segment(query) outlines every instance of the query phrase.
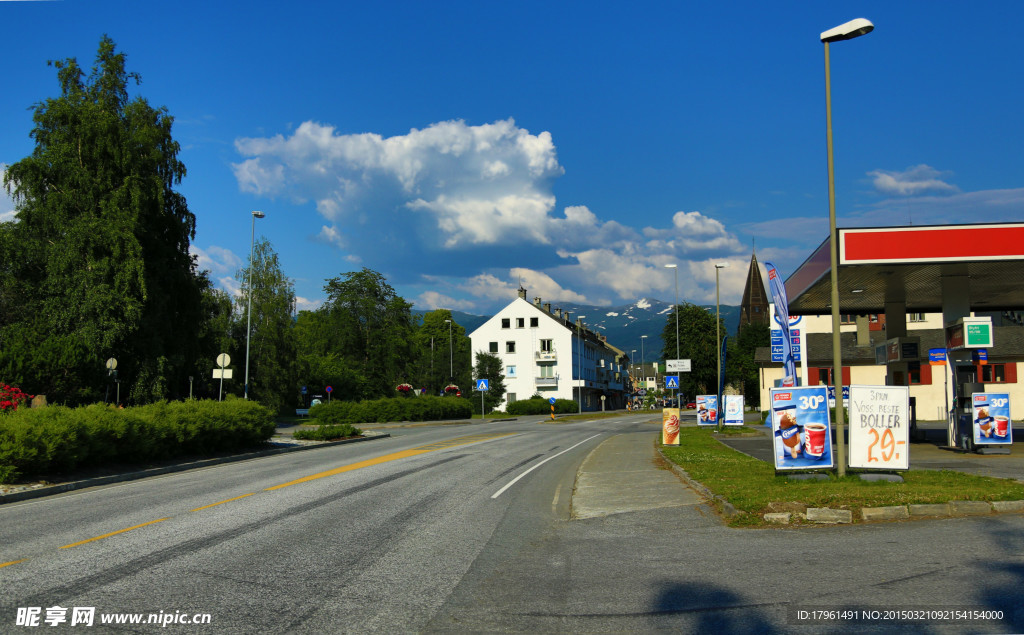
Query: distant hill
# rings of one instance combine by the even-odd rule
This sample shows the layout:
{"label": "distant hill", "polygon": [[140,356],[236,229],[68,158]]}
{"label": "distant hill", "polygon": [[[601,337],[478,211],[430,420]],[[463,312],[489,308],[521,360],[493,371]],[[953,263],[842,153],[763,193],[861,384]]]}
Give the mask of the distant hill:
{"label": "distant hill", "polygon": [[[635,348],[637,352],[636,360],[641,361],[641,350],[645,361],[652,361],[660,358],[662,350],[661,334],[672,309],[672,303],[651,299],[641,299],[632,304],[613,307],[601,307],[568,303],[552,303],[552,307],[571,312],[573,318],[585,314],[584,322],[589,328],[606,336],[609,344],[629,354]],[[720,305],[720,310],[728,336],[735,336],[738,330],[740,306]],[[465,328],[467,333],[471,333],[491,317],[452,311],[454,321]],[[715,305],[700,305],[713,314],[715,310]],[[422,315],[428,311],[413,310],[414,315]],[[641,345],[641,335],[648,335]]]}

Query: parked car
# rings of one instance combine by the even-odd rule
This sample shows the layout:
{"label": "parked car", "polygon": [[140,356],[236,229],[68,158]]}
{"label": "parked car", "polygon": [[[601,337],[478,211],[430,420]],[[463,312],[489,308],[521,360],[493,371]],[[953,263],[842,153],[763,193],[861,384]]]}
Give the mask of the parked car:
{"label": "parked car", "polygon": [[689,409],[695,409],[696,407],[696,402],[692,400],[686,402],[686,408]]}

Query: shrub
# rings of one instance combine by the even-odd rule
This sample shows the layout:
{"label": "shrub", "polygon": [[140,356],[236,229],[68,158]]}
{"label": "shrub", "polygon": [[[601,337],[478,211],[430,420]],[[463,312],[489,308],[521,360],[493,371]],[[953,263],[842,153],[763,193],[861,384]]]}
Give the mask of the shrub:
{"label": "shrub", "polygon": [[0,428],[0,482],[8,482],[19,477],[98,466],[110,463],[137,463],[175,457],[235,450],[258,445],[273,436],[275,426],[271,411],[252,401],[236,400],[231,402],[198,401],[159,403],[124,409],[102,404],[73,408],[59,406],[31,409],[22,408],[5,415]]}
{"label": "shrub", "polygon": [[338,424],[324,425],[314,429],[303,429],[295,431],[294,438],[302,440],[319,440],[323,441],[343,438],[360,436],[363,432],[350,424]]}
{"label": "shrub", "polygon": [[[507,405],[506,412],[510,415],[522,416],[525,415],[539,415],[550,414],[551,410],[551,405],[547,399],[541,398],[532,398],[527,400],[519,400]],[[577,413],[579,409],[577,402],[571,400],[561,399],[556,399],[554,406],[556,414],[566,414]]]}
{"label": "shrub", "polygon": [[433,421],[455,419],[467,419],[472,417],[472,406],[466,398],[424,396],[410,398],[388,398],[356,402],[337,401],[312,407],[309,412],[312,423],[322,425],[346,423],[364,423],[398,421]]}

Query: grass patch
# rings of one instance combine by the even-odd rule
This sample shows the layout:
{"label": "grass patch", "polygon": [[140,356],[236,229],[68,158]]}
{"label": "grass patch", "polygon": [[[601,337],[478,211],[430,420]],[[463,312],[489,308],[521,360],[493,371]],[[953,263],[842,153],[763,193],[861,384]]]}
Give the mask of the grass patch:
{"label": "grass patch", "polygon": [[1013,480],[970,475],[954,471],[912,470],[901,473],[905,482],[901,483],[864,481],[848,471],[846,477],[840,478],[830,471],[828,480],[816,481],[793,480],[784,475],[776,476],[774,466],[731,449],[712,437],[709,430],[683,427],[680,431],[680,447],[660,446],[665,457],[682,467],[690,476],[745,513],[729,521],[732,526],[765,526],[762,518],[770,503],[798,502],[810,507],[823,507],[852,510],[856,521],[862,508],[945,502],[956,500],[990,501],[1009,500],[1024,500],[1024,485]]}

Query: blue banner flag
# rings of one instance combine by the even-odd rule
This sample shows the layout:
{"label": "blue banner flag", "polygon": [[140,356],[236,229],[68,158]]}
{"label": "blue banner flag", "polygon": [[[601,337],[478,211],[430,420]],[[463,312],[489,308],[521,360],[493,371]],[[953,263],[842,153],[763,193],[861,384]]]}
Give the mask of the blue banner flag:
{"label": "blue banner flag", "polygon": [[796,371],[795,366],[795,361],[789,329],[789,321],[788,300],[784,284],[774,265],[766,260],[765,265],[768,274],[770,291],[774,300],[776,320],[779,324],[777,328],[781,328],[783,335],[782,339],[784,372],[783,387],[789,387],[795,386]]}

